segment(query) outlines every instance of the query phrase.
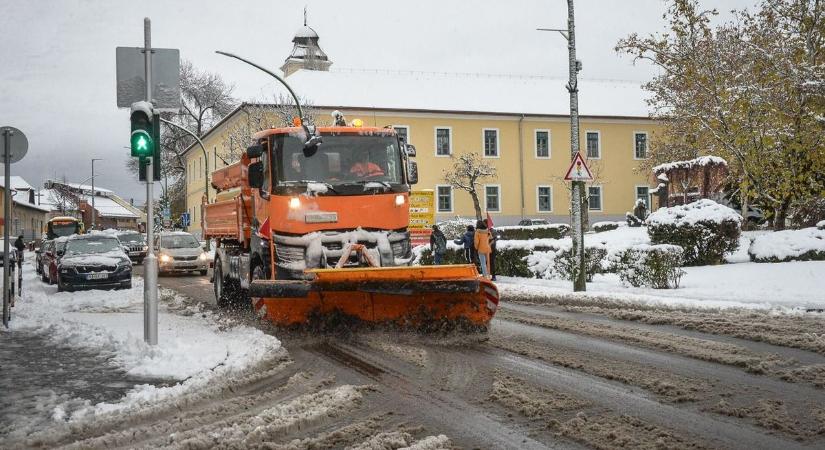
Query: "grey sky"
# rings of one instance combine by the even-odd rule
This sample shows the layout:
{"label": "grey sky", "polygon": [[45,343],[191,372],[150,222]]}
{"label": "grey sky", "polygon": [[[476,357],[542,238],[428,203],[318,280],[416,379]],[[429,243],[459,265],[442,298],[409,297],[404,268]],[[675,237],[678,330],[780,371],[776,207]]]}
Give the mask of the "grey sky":
{"label": "grey sky", "polygon": [[[128,112],[115,107],[115,46],[142,46],[143,16],[152,18],[154,47],[180,48],[181,57],[191,60],[197,67],[217,72],[236,86],[235,93],[240,100],[270,96],[271,85],[266,76],[236,61],[214,54],[218,49],[237,53],[277,69],[291,50],[293,33],[302,23],[302,8],[307,5],[310,25],[319,33],[321,46],[332,59],[334,68],[383,69],[524,74],[566,77],[566,43],[558,34],[533,31],[538,27],[563,28],[567,24],[565,0],[474,1],[308,1],[304,3],[280,1],[225,1],[193,0],[180,1],[34,0],[3,0],[0,29],[0,125],[12,125],[26,132],[31,147],[25,160],[12,166],[12,172],[39,186],[47,178],[65,176],[78,183],[91,176],[90,157],[106,159],[96,163],[97,183],[142,203],[145,190],[125,168],[129,131]],[[652,76],[650,67],[634,67],[628,58],[619,58],[612,49],[618,39],[632,32],[647,33],[665,30],[665,3],[660,0],[577,0],[576,5],[578,52],[585,68],[581,77],[645,81]],[[730,9],[753,6],[753,0],[703,1],[703,6],[718,8],[725,17]]]}

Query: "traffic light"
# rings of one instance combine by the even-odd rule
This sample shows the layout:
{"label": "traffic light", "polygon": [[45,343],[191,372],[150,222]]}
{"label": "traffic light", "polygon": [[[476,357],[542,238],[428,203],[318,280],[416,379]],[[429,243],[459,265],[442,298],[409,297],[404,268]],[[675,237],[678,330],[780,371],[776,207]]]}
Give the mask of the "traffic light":
{"label": "traffic light", "polygon": [[159,117],[153,110],[151,103],[145,101],[134,103],[131,108],[131,114],[130,118],[132,131],[130,139],[131,156],[139,158],[139,181],[146,181],[146,169],[147,165],[151,165],[153,170],[153,180],[160,180],[160,122]]}

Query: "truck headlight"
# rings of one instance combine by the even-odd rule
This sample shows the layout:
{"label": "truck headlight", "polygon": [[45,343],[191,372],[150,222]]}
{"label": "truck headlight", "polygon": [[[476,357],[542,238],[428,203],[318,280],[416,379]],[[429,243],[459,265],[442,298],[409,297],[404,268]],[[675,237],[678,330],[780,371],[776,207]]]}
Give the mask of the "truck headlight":
{"label": "truck headlight", "polygon": [[289,208],[292,209],[297,209],[301,206],[300,199],[297,197],[291,197],[289,201]]}
{"label": "truck headlight", "polygon": [[395,202],[396,206],[401,206],[405,203],[405,199],[403,195],[397,195],[395,198]]}

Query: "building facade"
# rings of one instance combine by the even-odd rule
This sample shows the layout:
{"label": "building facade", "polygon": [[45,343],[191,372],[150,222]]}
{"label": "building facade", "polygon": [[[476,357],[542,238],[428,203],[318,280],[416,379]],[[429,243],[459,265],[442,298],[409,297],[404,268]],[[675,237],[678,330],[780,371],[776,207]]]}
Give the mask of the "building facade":
{"label": "building facade", "polygon": [[6,218],[4,214],[4,206],[5,198],[3,177],[0,177],[0,212],[3,216],[0,222],[0,236],[4,232],[4,228],[8,225],[10,237],[13,239],[22,234],[26,242],[39,240],[48,219],[49,208],[35,204],[35,189],[20,177],[12,176],[10,180],[12,198],[10,218]]}

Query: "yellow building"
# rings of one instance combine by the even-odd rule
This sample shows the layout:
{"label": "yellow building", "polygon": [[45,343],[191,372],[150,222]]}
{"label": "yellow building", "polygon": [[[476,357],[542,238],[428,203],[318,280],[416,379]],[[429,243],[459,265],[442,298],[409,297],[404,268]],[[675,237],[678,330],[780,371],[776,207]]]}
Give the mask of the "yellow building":
{"label": "yellow building", "polygon": [[[562,180],[570,162],[569,96],[563,80],[540,77],[379,71],[330,71],[328,66],[320,68],[315,66],[293,71],[287,80],[298,95],[314,106],[318,124],[329,124],[331,111],[339,110],[350,120],[360,117],[367,126],[392,126],[416,147],[420,179],[414,190],[431,189],[435,191],[438,221],[455,217],[473,217],[474,210],[469,193],[455,190],[443,182],[443,172],[452,165],[452,155],[473,151],[497,168],[497,177],[485,181],[479,192],[482,211],[489,212],[497,225],[514,224],[523,218],[545,218],[553,222],[569,222],[569,183]],[[644,92],[638,83],[581,80],[579,84],[580,126],[580,148],[595,176],[594,182],[588,184],[590,223],[605,220],[623,220],[626,211],[631,211],[638,198],[649,203],[650,175],[638,170],[639,163],[647,157],[649,143],[660,127],[648,117]],[[200,231],[200,209],[206,178],[206,158],[209,172],[223,166],[228,144],[238,139],[237,130],[243,128],[254,105],[242,104],[203,137],[208,156],[197,147],[187,149],[187,209],[193,217],[190,231]],[[273,126],[280,126],[273,114],[266,122]],[[273,82],[273,92],[284,93],[284,88]],[[308,34],[303,27],[297,34]]]}

